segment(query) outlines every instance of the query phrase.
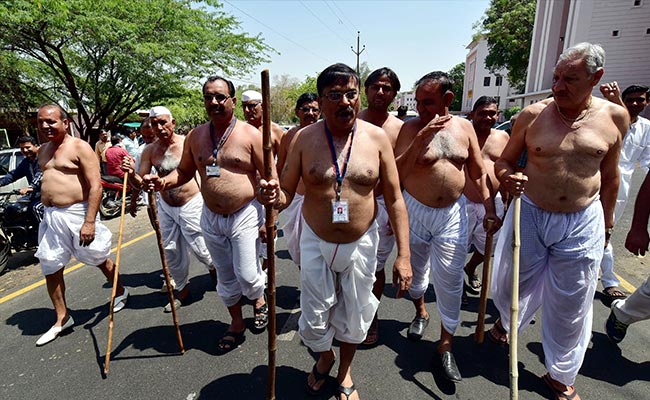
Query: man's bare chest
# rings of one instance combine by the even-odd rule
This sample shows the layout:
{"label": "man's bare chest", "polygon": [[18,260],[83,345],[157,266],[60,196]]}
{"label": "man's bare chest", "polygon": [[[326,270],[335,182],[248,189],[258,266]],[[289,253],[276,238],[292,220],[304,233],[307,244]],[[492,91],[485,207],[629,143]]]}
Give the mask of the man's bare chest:
{"label": "man's bare chest", "polygon": [[468,146],[468,142],[465,135],[454,130],[443,130],[434,134],[429,143],[421,149],[417,160],[418,164],[432,164],[441,160],[447,160],[455,164],[461,165],[465,163],[469,155]]}

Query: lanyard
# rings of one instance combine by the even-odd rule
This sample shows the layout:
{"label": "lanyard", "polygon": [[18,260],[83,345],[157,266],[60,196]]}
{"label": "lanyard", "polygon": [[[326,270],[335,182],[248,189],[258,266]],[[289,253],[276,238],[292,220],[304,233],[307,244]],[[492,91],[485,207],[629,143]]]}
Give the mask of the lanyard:
{"label": "lanyard", "polygon": [[213,146],[213,166],[216,166],[217,160],[218,151],[222,148],[233,130],[236,123],[236,119],[237,118],[233,117],[232,121],[227,129],[221,138],[218,144],[216,143],[216,139],[214,135],[214,127],[212,123],[210,123],[210,136],[212,140]]}
{"label": "lanyard", "polygon": [[347,171],[347,168],[351,153],[352,145],[356,128],[356,120],[351,133],[351,138],[347,153],[343,165],[342,173],[340,172],[337,159],[336,151],[334,146],[333,139],[332,135],[327,125],[327,122],[325,122],[325,130],[332,159],[336,175],[336,180],[337,184],[336,191],[336,201],[340,201],[340,196],[342,187],[342,183]]}

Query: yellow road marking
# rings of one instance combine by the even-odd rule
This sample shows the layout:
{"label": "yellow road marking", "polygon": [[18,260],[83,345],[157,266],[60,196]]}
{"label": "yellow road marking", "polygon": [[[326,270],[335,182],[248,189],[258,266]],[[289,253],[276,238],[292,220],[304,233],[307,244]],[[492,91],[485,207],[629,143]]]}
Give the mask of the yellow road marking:
{"label": "yellow road marking", "polygon": [[[47,280],[43,279],[39,281],[19,290],[8,295],[0,298],[0,304],[10,300],[30,291],[45,284]],[[154,234],[155,233],[153,230],[136,238],[132,240],[122,244],[122,248],[128,247],[133,244]],[[84,263],[78,263],[70,267],[64,269],[64,275],[74,271],[84,266]],[[111,248],[111,253],[114,253],[117,249],[117,247]]]}
{"label": "yellow road marking", "polygon": [[620,282],[620,286],[630,293],[633,293],[636,289],[635,287],[623,278],[617,274],[614,275],[618,278],[618,279]]}

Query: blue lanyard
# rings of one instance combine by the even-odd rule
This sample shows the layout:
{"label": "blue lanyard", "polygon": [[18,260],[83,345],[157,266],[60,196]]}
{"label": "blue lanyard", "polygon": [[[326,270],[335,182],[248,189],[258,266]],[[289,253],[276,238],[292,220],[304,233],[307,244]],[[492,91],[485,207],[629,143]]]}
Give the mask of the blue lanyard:
{"label": "blue lanyard", "polygon": [[350,158],[354,135],[357,125],[355,121],[351,134],[350,144],[343,165],[343,169],[341,174],[338,164],[338,159],[334,145],[332,135],[327,125],[327,122],[325,122],[325,131],[335,171],[336,175],[336,180],[337,184],[336,191],[336,201],[340,201],[340,196],[342,188],[342,183],[347,171],[348,162]]}
{"label": "blue lanyard", "polygon": [[212,140],[213,146],[213,165],[217,165],[217,159],[218,151],[223,147],[229,136],[234,128],[237,118],[233,117],[232,121],[217,145],[216,139],[214,135],[214,127],[212,123],[210,123],[210,136]]}

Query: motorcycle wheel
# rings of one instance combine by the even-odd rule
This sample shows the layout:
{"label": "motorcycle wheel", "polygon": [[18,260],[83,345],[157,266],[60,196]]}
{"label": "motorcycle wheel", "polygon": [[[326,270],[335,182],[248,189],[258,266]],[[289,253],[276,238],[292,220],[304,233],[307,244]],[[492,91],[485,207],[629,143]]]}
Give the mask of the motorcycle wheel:
{"label": "motorcycle wheel", "polygon": [[101,200],[99,209],[101,217],[104,219],[109,219],[113,218],[117,216],[121,213],[121,202],[119,197],[119,193],[113,190],[108,190],[104,189]]}
{"label": "motorcycle wheel", "polygon": [[11,246],[10,242],[1,238],[0,239],[0,274],[4,271],[8,264],[9,257],[11,253]]}

